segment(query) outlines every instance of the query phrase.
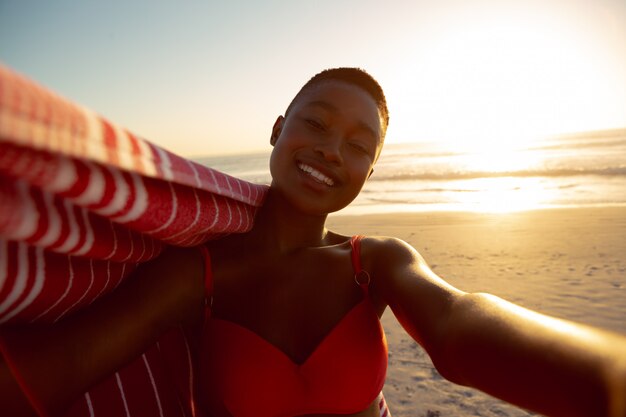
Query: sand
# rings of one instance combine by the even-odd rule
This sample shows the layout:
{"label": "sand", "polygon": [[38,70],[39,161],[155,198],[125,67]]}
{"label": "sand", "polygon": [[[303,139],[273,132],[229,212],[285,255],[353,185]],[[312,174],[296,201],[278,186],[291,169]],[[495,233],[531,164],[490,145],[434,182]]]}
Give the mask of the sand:
{"label": "sand", "polygon": [[[385,235],[402,238],[414,246],[441,277],[462,290],[473,292],[488,292],[529,308],[548,314],[585,323],[626,334],[626,208],[621,207],[554,209],[501,214],[441,212],[433,213],[409,213],[355,216],[330,216],[328,223],[330,229],[345,234]],[[384,392],[392,414],[396,416],[436,417],[459,416],[520,416],[535,415],[500,401],[478,391],[449,383],[437,373],[425,352],[403,330],[388,310],[382,318],[388,340],[390,353],[388,374]]]}

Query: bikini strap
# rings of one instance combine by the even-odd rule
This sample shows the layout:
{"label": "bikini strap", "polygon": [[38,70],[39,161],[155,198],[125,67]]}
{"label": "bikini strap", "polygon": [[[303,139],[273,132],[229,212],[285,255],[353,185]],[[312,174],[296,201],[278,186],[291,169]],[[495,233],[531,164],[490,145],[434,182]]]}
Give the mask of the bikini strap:
{"label": "bikini strap", "polygon": [[354,235],[350,240],[351,247],[352,249],[351,254],[353,269],[355,274],[354,277],[355,281],[361,288],[367,294],[371,279],[369,273],[362,268],[360,252],[361,252],[361,241],[364,236],[360,235]]}
{"label": "bikini strap", "polygon": [[213,283],[210,254],[207,247],[203,245],[199,247],[204,264],[204,288],[205,292],[204,296],[205,314],[205,323],[207,323],[210,318],[213,301]]}

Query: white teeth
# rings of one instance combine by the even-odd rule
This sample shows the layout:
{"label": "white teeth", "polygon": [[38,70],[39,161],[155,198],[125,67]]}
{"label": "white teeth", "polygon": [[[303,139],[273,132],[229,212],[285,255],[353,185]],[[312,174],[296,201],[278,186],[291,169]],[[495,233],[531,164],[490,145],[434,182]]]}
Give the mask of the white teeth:
{"label": "white teeth", "polygon": [[325,184],[329,186],[333,186],[334,185],[334,181],[320,172],[309,166],[299,162],[298,166],[302,171],[307,173],[317,180],[317,181]]}

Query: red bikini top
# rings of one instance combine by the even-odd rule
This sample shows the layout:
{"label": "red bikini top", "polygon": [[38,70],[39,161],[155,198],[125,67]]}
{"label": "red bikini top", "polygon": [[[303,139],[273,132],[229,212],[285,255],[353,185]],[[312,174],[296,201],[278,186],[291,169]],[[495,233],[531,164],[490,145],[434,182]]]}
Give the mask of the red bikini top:
{"label": "red bikini top", "polygon": [[[387,345],[385,336],[374,307],[368,294],[369,274],[361,269],[360,256],[360,235],[351,238],[354,279],[363,290],[363,300],[353,307],[332,329],[303,363],[297,364],[283,352],[250,330],[233,322],[210,317],[205,327],[200,365],[201,377],[206,391],[199,394],[208,396],[202,400],[213,410],[224,409],[234,417],[266,417],[291,416],[307,414],[352,414],[366,409],[382,390],[387,369]],[[211,292],[210,259],[205,251],[207,286],[209,297]]]}

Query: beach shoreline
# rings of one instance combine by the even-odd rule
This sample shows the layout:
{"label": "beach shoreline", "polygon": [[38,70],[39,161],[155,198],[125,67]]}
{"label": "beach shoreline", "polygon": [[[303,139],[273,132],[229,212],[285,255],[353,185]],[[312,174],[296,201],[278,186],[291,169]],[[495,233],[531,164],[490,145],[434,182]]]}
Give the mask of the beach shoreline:
{"label": "beach shoreline", "polygon": [[[348,235],[354,234],[392,236],[405,240],[419,251],[436,273],[460,289],[471,292],[487,292],[540,312],[626,334],[626,209],[622,207],[585,207],[534,210],[508,213],[448,212],[414,212],[356,215],[331,215],[327,223],[329,230]],[[432,415],[449,416],[525,416],[533,414],[501,402],[477,391],[449,383],[438,375],[425,352],[402,329],[391,312],[387,310],[382,320],[388,340],[390,353],[388,376],[384,391],[392,413],[397,416],[426,416],[430,410]]]}

